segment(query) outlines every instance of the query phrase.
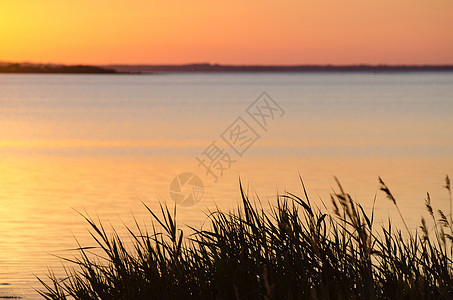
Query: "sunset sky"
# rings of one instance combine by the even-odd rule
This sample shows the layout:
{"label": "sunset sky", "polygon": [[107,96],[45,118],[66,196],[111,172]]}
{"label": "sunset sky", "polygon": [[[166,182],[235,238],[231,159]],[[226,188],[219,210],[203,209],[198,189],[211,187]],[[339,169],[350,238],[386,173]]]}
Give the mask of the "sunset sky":
{"label": "sunset sky", "polygon": [[378,64],[453,64],[453,0],[381,0],[377,1],[349,0],[338,1],[326,0],[241,1],[237,0],[224,1],[140,0],[119,1],[115,0],[0,0],[0,61],[18,61],[97,64],[123,63],[132,64],[171,64],[203,62],[229,64],[353,64],[359,63]]}

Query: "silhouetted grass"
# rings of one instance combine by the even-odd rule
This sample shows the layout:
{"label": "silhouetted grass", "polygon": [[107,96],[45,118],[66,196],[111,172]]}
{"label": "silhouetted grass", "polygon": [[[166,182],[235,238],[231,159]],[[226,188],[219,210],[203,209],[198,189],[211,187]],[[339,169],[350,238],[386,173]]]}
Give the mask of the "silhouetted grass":
{"label": "silhouetted grass", "polygon": [[[277,197],[276,203],[269,211],[250,201],[241,186],[242,206],[231,212],[214,211],[208,215],[209,224],[207,229],[190,228],[192,234],[186,237],[176,223],[176,211],[163,206],[158,215],[147,207],[160,231],[153,227],[151,233],[137,225],[135,230],[128,230],[133,240],[133,247],[126,246],[115,231],[109,235],[100,223],[85,217],[92,229],[92,237],[102,251],[102,256],[94,255],[89,248],[79,247],[79,254],[76,259],[69,260],[73,265],[66,270],[67,278],[59,279],[50,272],[48,280],[39,279],[44,287],[39,293],[47,299],[64,299],[71,296],[77,299],[244,299],[248,298],[281,299],[445,299],[453,297],[452,250],[453,234],[451,208],[449,216],[439,209],[436,213],[427,194],[426,204],[432,228],[428,228],[426,220],[422,217],[420,230],[411,232],[404,221],[404,233],[390,223],[374,228],[374,209],[368,213],[346,193],[338,182],[338,191],[331,195],[333,213],[312,205],[305,190],[303,196],[287,193]],[[393,203],[401,216],[396,200],[383,180],[379,178],[381,189]],[[450,181],[447,175],[445,187],[451,197]]]}

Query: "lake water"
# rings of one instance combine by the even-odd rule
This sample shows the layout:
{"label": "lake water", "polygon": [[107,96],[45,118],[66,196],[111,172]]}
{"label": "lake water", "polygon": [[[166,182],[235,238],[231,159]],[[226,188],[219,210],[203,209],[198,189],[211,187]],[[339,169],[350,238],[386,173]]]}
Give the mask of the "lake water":
{"label": "lake water", "polygon": [[[204,184],[204,195],[198,203],[189,207],[178,207],[178,222],[195,226],[202,224],[208,210],[214,208],[233,209],[239,202],[239,177],[251,195],[258,195],[263,202],[275,200],[277,193],[290,192],[302,194],[299,175],[303,178],[313,203],[330,207],[329,193],[336,187],[333,175],[337,176],[348,191],[370,211],[375,194],[377,222],[393,217],[400,224],[391,202],[379,191],[378,176],[382,177],[393,192],[410,227],[415,229],[424,211],[424,197],[430,191],[434,207],[449,211],[448,193],[443,189],[445,174],[453,175],[453,73],[342,73],[304,74],[265,73],[257,74],[69,75],[0,75],[0,297],[12,296],[37,298],[34,288],[40,288],[35,276],[44,277],[48,267],[61,274],[61,262],[55,255],[72,257],[76,237],[82,245],[94,245],[87,232],[88,227],[79,212],[98,218],[125,235],[124,224],[133,226],[133,216],[142,224],[150,226],[151,222],[142,202],[155,210],[161,201],[173,206],[168,190],[174,176],[184,172],[196,174]],[[215,154],[222,164],[206,165]],[[198,160],[204,160],[206,168]]]}

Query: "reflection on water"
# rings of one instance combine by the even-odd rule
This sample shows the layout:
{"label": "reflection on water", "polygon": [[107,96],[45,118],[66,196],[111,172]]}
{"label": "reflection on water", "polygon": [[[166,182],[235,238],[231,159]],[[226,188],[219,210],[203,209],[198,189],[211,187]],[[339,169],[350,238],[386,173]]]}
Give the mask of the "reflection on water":
{"label": "reflection on water", "polygon": [[[377,176],[383,177],[400,203],[400,207],[411,227],[415,228],[424,209],[425,192],[430,191],[434,206],[448,209],[448,197],[442,187],[445,174],[453,175],[453,125],[451,118],[453,111],[453,74],[265,74],[122,76],[106,76],[0,75],[0,296],[36,296],[32,287],[37,287],[35,275],[43,275],[49,266],[61,273],[61,262],[52,255],[71,255],[77,238],[84,245],[92,245],[86,225],[78,211],[109,222],[124,235],[123,224],[132,225],[134,216],[143,224],[150,226],[150,220],[141,201],[156,209],[161,201],[169,200],[168,187],[174,176],[182,172],[197,172],[205,183],[205,196],[195,207],[180,208],[178,219],[181,224],[200,225],[205,219],[205,213],[216,205],[229,210],[239,203],[238,176],[251,194],[272,202],[278,192],[290,191],[300,193],[299,173],[303,178],[313,202],[329,206],[329,194],[335,185],[332,175],[337,176],[349,192],[369,210],[378,188]],[[195,158],[214,140],[221,141],[220,135],[265,89],[287,113],[275,121],[247,151],[242,158],[232,155],[236,161],[216,183],[199,166]],[[378,193],[376,205],[377,220],[385,220],[388,215],[397,217],[390,202]]]}

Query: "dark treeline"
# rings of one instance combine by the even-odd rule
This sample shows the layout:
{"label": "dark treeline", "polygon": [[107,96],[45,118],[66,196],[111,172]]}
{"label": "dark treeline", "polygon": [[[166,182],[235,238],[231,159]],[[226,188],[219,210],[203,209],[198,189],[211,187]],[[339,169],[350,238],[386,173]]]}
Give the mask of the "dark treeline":
{"label": "dark treeline", "polygon": [[82,65],[62,65],[40,64],[28,64],[10,63],[0,65],[0,73],[66,73],[101,74],[108,74],[117,73],[115,70],[111,69],[94,66]]}

